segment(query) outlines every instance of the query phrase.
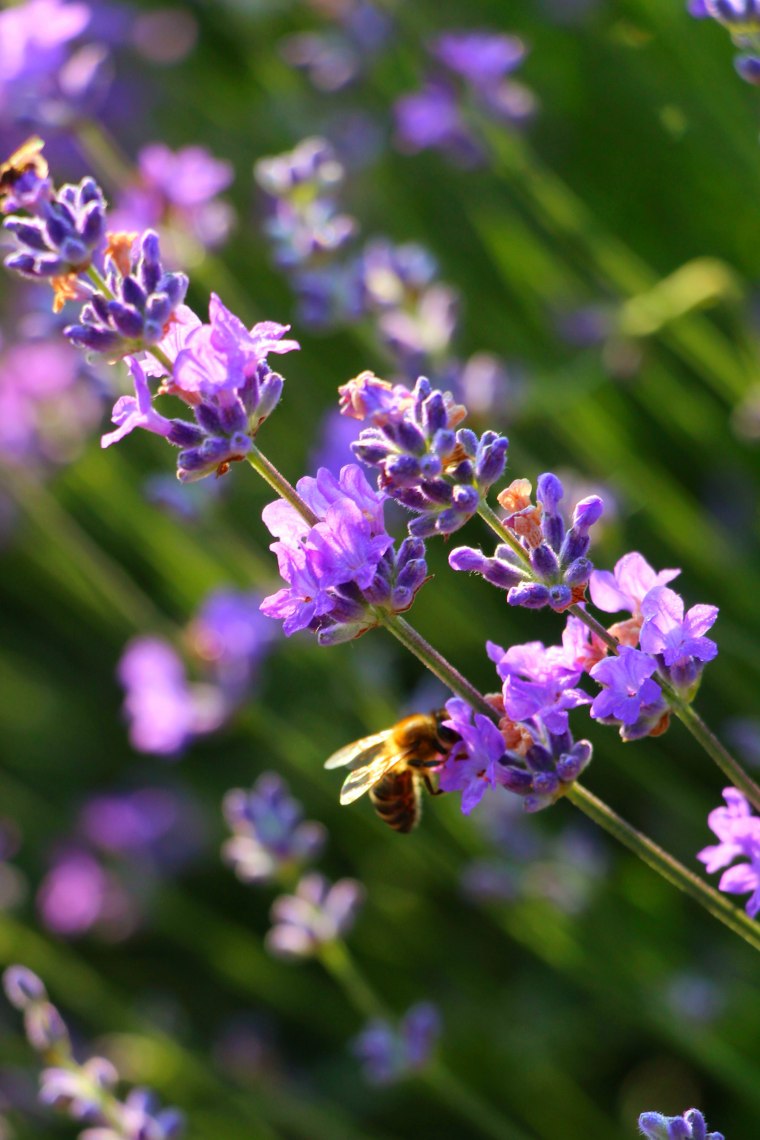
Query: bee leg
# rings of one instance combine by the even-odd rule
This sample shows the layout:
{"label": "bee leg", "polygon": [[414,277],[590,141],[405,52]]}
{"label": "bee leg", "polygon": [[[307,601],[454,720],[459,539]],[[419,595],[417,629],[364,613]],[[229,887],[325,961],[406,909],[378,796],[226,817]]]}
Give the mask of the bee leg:
{"label": "bee leg", "polygon": [[429,775],[423,774],[422,780],[429,794],[434,797],[445,793],[442,789],[434,787]]}

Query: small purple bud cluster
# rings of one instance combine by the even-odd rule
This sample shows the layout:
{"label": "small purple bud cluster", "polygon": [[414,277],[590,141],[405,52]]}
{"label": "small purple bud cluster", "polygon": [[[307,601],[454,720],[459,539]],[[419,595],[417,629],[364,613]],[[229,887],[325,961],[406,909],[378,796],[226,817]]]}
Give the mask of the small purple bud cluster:
{"label": "small purple bud cluster", "polygon": [[369,373],[363,373],[339,388],[343,413],[370,423],[351,447],[361,462],[379,469],[378,486],[383,493],[414,512],[416,517],[409,524],[410,534],[419,538],[452,533],[460,528],[475,514],[491,487],[503,474],[506,465],[508,439],[488,430],[480,438],[470,429],[456,427],[467,413],[462,406],[455,404],[451,395],[432,388],[428,380],[420,376],[412,392],[400,385],[393,386]]}
{"label": "small purple bud cluster", "polygon": [[[65,184],[56,192],[45,178],[32,187],[26,183],[23,205],[32,211],[31,217],[12,214],[4,220],[3,227],[13,238],[14,248],[3,260],[6,267],[30,279],[42,280],[81,274],[87,271],[104,239],[106,230],[106,204],[102,191],[93,178],[85,177],[78,185]],[[38,179],[33,170],[26,178]]]}
{"label": "small purple bud cluster", "polygon": [[261,773],[251,790],[231,789],[223,800],[223,812],[234,836],[223,844],[223,857],[243,882],[261,884],[291,877],[304,864],[317,858],[325,844],[326,830],[321,823],[303,820],[302,806],[289,795],[287,786],[280,776],[272,772]]}
{"label": "small purple bud cluster", "polygon": [[645,1112],[640,1115],[638,1125],[643,1136],[648,1140],[725,1140],[723,1134],[716,1132],[708,1132],[704,1116],[699,1110],[693,1108],[686,1111],[682,1116],[668,1117],[656,1112]]}
{"label": "small purple bud cluster", "polygon": [[103,354],[111,360],[143,351],[160,343],[186,294],[189,282],[185,273],[165,272],[160,259],[159,238],[155,232],[148,230],[142,235],[137,252],[130,257],[129,272],[123,273],[113,255],[106,257],[106,271],[107,292],[95,291],[82,309],[78,324],[69,325],[64,333],[72,343],[83,349]]}
{"label": "small purple bud cluster", "polygon": [[48,1066],[40,1073],[40,1101],[64,1113],[85,1130],[79,1133],[79,1140],[178,1140],[184,1133],[184,1118],[176,1109],[161,1109],[154,1094],[145,1088],[133,1089],[122,1102],[115,1092],[120,1075],[106,1058],[95,1056],[80,1064],[73,1056],[68,1030],[58,1010],[49,1002],[44,985],[36,975],[23,966],[12,966],[2,975],[5,993],[12,1005],[23,1012],[27,1039]]}
{"label": "small purple bud cluster", "polygon": [[[750,805],[742,793],[733,787],[728,787],[723,792],[726,805],[714,809],[708,816],[707,824],[721,842],[704,848],[696,857],[704,863],[707,872],[712,873],[727,867],[719,881],[719,890],[731,894],[752,894],[745,905],[745,910],[752,919],[760,913],[760,817],[752,813]],[[739,858],[748,860],[728,866]]]}
{"label": "small purple bud cluster", "polygon": [[413,153],[429,148],[438,149],[464,165],[476,165],[484,160],[484,146],[480,138],[479,123],[484,120],[514,127],[522,125],[535,112],[536,102],[532,92],[509,77],[525,58],[526,48],[517,37],[487,30],[445,32],[430,45],[430,53],[437,69],[425,82],[421,90],[407,95],[397,101],[395,109],[398,146],[403,150]]}
{"label": "small purple bud cluster", "polygon": [[324,15],[332,20],[332,26],[324,32],[305,32],[288,36],[278,47],[287,63],[304,71],[317,91],[333,93],[342,90],[358,79],[376,54],[385,46],[392,32],[392,21],[388,13],[368,0],[349,0],[348,3],[325,7]]}
{"label": "small purple bud cluster", "polygon": [[453,569],[479,573],[492,584],[507,590],[507,601],[510,605],[536,609],[548,606],[558,613],[583,600],[593,565],[586,555],[590,544],[590,528],[601,518],[603,503],[599,496],[589,496],[576,505],[571,526],[567,528],[559,510],[559,503],[564,493],[561,481],[555,474],[547,473],[539,476],[535,507],[530,500],[531,484],[525,479],[516,480],[497,497],[508,513],[502,522],[514,537],[514,545],[500,544],[491,558],[470,547],[458,547],[450,553],[449,562]]}
{"label": "small purple bud cluster", "polygon": [[273,925],[266,937],[266,946],[275,956],[296,959],[319,955],[325,947],[343,938],[351,929],[364,899],[364,888],[356,880],[342,879],[331,885],[320,873],[312,872],[301,879],[292,895],[281,895],[274,901],[271,912]]}
{"label": "small purple bud cluster", "polygon": [[280,499],[264,508],[263,521],[277,540],[270,547],[277,556],[280,574],[288,585],[263,601],[261,608],[266,615],[282,620],[286,637],[307,627],[317,634],[318,643],[328,645],[354,639],[379,623],[381,614],[407,611],[427,575],[423,543],[418,539],[406,539],[395,553],[391,536],[386,532],[383,517],[383,494],[373,491],[358,465],[346,465],[337,478],[326,469],[320,469],[316,478],[304,477],[297,484],[298,494],[317,520],[311,527],[289,502]]}
{"label": "small purple bud cluster", "polygon": [[381,1017],[371,1020],[352,1043],[352,1051],[362,1065],[366,1080],[372,1085],[390,1085],[424,1070],[429,1061],[441,1032],[441,1019],[437,1007],[429,1002],[421,1002],[411,1007],[400,1020],[397,1027]]}
{"label": "small purple bud cluster", "polygon": [[711,18],[723,24],[728,30],[734,43],[742,52],[735,58],[735,66],[738,73],[744,80],[754,85],[760,85],[760,3],[756,0],[689,0],[688,8],[691,15],[698,19]]}

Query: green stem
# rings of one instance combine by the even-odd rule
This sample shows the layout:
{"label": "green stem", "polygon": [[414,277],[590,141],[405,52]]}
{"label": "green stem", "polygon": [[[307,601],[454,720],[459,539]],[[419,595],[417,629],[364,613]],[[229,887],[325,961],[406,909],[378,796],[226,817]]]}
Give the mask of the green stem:
{"label": "green stem", "polygon": [[314,526],[319,522],[319,518],[308,506],[289,482],[255,445],[246,457],[249,464],[269,485],[277,494],[291,504],[310,526]]}
{"label": "green stem", "polygon": [[651,840],[619,816],[587,789],[576,783],[568,790],[566,798],[575,806],[596,823],[642,859],[648,865],[703,906],[706,910],[756,949],[760,950],[760,925],[734,906],[716,890],[705,883]]}
{"label": "green stem", "polygon": [[760,813],[760,788],[722,744],[705,723],[694,708],[676,698],[672,703],[676,715],[717,765],[739,790],[743,793]]}
{"label": "green stem", "polygon": [[498,715],[482,694],[449,662],[421,636],[417,630],[398,614],[389,614],[384,611],[378,611],[379,622],[431,672],[451,691],[464,699],[477,711],[483,713],[498,722]]}
{"label": "green stem", "polygon": [[[417,1076],[433,1090],[438,1098],[481,1133],[496,1140],[529,1140],[526,1135],[493,1109],[438,1060],[430,1060]],[[343,990],[351,1004],[363,1018],[380,1018],[391,1020],[389,1013],[381,1000],[360,972],[346,944],[340,940],[323,945],[319,958],[326,970]]]}

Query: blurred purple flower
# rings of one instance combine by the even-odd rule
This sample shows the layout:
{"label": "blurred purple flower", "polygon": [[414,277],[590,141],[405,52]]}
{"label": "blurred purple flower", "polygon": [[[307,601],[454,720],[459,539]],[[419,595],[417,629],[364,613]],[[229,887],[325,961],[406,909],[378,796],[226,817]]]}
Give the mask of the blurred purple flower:
{"label": "blurred purple flower", "polygon": [[142,148],[137,157],[138,180],[123,190],[111,213],[110,224],[112,230],[142,230],[160,227],[168,261],[188,265],[199,257],[187,245],[187,239],[197,242],[201,248],[212,248],[222,243],[228,235],[234,219],[233,209],[216,197],[233,182],[233,168],[229,163],[216,159],[202,146],[188,146],[175,152],[162,143],[154,143]]}
{"label": "blurred purple flower", "polygon": [[289,795],[287,785],[276,773],[264,772],[250,790],[233,789],[226,794],[223,804],[224,815],[234,836],[223,844],[223,856],[244,883],[264,883],[276,879],[281,873],[287,876],[307,862],[316,858],[324,846],[327,831],[320,823],[304,820],[301,805]]}
{"label": "blurred purple flower", "polygon": [[752,893],[744,907],[752,919],[760,912],[760,817],[753,814],[750,806],[743,794],[731,786],[722,792],[727,806],[714,809],[708,816],[708,825],[720,841],[717,845],[708,846],[698,853],[697,858],[704,863],[708,874],[722,869],[739,857],[747,858],[750,862],[741,862],[725,871],[719,883],[719,890],[732,894]]}
{"label": "blurred purple flower", "polygon": [[182,661],[169,644],[158,638],[140,637],[129,643],[119,664],[118,675],[126,693],[124,707],[129,724],[130,741],[136,750],[170,756],[177,756],[194,736],[213,731],[222,721],[226,709],[221,695],[213,686],[189,685]]}
{"label": "blurred purple flower", "polygon": [[392,1084],[425,1068],[441,1032],[441,1020],[437,1007],[427,1001],[412,1006],[403,1017],[396,1028],[384,1019],[372,1019],[352,1043],[352,1050],[362,1064],[367,1082],[378,1085]]}
{"label": "blurred purple flower", "polygon": [[254,682],[259,668],[275,638],[274,627],[260,612],[262,597],[259,593],[239,591],[227,588],[215,590],[207,596],[189,626],[188,636],[193,652],[208,666],[215,680],[231,704],[237,703],[245,696]]}
{"label": "blurred purple flower", "polygon": [[723,1134],[716,1132],[707,1133],[707,1127],[703,1114],[698,1110],[693,1108],[686,1111],[682,1116],[668,1117],[656,1112],[647,1112],[640,1115],[638,1123],[641,1134],[649,1140],[724,1140]]}
{"label": "blurred purple flower", "polygon": [[301,878],[294,894],[279,896],[273,904],[271,913],[274,924],[266,936],[266,944],[271,953],[279,957],[302,958],[319,954],[322,948],[341,938],[350,931],[364,898],[364,888],[356,880],[342,879],[332,885],[320,874],[313,872]]}
{"label": "blurred purple flower", "polygon": [[37,897],[37,906],[41,921],[51,932],[62,938],[77,938],[95,929],[106,938],[123,938],[133,930],[137,918],[133,902],[115,875],[106,869],[95,856],[80,848],[71,848],[61,851],[54,859],[53,864],[41,883]]}

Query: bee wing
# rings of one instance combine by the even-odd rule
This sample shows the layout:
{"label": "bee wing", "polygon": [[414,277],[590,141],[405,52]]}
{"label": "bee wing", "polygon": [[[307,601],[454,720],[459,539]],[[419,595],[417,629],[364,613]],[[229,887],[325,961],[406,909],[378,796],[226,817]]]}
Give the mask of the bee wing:
{"label": "bee wing", "polygon": [[362,763],[366,764],[370,763],[384,746],[392,730],[384,730],[384,731],[362,738],[347,745],[335,752],[324,764],[325,769],[333,769],[350,765],[356,765]]}
{"label": "bee wing", "polygon": [[399,762],[400,756],[397,751],[388,751],[383,747],[383,751],[370,762],[351,772],[343,783],[340,794],[340,804],[344,806],[353,802],[368,791],[381,780],[386,773]]}

